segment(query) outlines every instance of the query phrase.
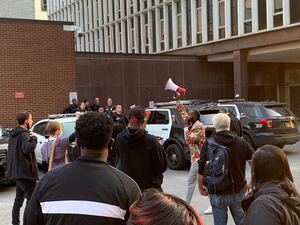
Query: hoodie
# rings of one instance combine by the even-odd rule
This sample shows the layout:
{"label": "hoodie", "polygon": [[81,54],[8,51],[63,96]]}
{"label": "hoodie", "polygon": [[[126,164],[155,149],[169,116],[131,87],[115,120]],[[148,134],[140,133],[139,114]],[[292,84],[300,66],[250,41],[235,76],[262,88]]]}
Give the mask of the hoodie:
{"label": "hoodie", "polygon": [[142,129],[136,129],[126,128],[117,136],[116,141],[117,167],[119,169],[132,178],[136,181],[142,191],[149,188],[154,188],[161,189],[161,185],[163,180],[163,173],[167,168],[167,161],[165,153],[163,147],[159,143],[157,139],[153,136],[148,134],[146,130]]}
{"label": "hoodie", "polygon": [[[242,138],[237,136],[237,134],[231,131],[223,130],[225,131],[220,131],[213,134],[212,136],[217,143],[226,147],[229,149],[230,160],[230,171],[232,175],[234,183],[228,186],[228,188],[222,191],[215,193],[210,194],[227,194],[238,193],[244,188],[247,183],[245,176],[245,171],[246,161],[251,160],[254,152],[253,148]],[[203,176],[206,163],[209,159],[208,158],[208,143],[209,142],[205,141],[200,154],[199,167],[198,173]]]}
{"label": "hoodie", "polygon": [[270,181],[262,184],[259,188],[255,189],[251,195],[242,201],[243,208],[246,212],[242,225],[262,224],[263,225],[296,225],[300,224],[300,197],[293,194],[289,194],[289,192],[285,186],[284,182],[280,181]]}
{"label": "hoodie", "polygon": [[36,159],[34,150],[35,150],[37,142],[37,137],[30,137],[30,133],[28,130],[21,127],[17,127],[11,131],[10,134],[8,146],[7,165],[7,176],[12,179],[17,179],[38,180],[38,172]]}

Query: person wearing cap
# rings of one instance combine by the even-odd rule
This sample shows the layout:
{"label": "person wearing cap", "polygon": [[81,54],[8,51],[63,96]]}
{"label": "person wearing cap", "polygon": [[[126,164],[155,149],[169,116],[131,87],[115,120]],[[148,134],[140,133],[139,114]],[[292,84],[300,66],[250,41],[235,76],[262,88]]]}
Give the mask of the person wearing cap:
{"label": "person wearing cap", "polygon": [[220,113],[224,113],[228,115],[230,118],[230,131],[234,132],[235,133],[240,137],[244,136],[243,135],[243,132],[240,120],[233,115],[228,109],[229,108],[223,107],[222,106],[219,110]]}
{"label": "person wearing cap", "polygon": [[135,107],[130,110],[129,117],[129,127],[125,129],[117,136],[115,145],[117,158],[117,168],[124,172],[136,181],[142,191],[149,188],[155,188],[162,191],[161,187],[163,180],[163,172],[165,172],[167,168],[167,159],[163,148],[160,144],[155,136],[148,134],[145,129],[147,121],[147,114],[144,108]]}

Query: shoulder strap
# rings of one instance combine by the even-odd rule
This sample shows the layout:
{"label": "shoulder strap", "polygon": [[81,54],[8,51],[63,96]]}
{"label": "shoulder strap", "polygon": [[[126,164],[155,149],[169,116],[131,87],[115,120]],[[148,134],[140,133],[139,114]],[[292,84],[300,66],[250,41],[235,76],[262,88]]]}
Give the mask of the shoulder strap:
{"label": "shoulder strap", "polygon": [[55,150],[55,140],[54,140],[51,145],[50,156],[49,160],[48,171],[50,171],[52,169],[53,165],[54,156]]}

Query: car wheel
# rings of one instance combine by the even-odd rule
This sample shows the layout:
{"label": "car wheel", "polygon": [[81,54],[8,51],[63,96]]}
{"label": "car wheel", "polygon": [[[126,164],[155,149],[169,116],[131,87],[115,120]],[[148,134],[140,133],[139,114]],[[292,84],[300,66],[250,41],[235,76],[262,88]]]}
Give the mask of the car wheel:
{"label": "car wheel", "polygon": [[168,165],[170,169],[177,170],[184,169],[187,165],[187,161],[184,157],[183,152],[182,152],[180,147],[176,144],[172,144],[168,146],[166,150]]}

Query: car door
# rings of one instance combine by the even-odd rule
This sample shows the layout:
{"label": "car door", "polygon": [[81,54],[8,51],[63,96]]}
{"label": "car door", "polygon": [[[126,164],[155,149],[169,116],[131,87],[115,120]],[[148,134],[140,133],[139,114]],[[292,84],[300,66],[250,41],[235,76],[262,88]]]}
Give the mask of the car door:
{"label": "car door", "polygon": [[47,119],[36,124],[32,127],[32,131],[36,134],[37,138],[37,145],[35,151],[36,158],[38,163],[41,164],[42,162],[42,158],[41,149],[43,145],[47,140],[46,135],[46,128],[48,121]]}
{"label": "car door", "polygon": [[170,137],[170,135],[172,124],[171,113],[169,109],[150,109],[148,110],[152,112],[151,113],[148,120],[147,119],[147,124],[146,129],[149,133],[149,134],[162,138],[162,143]]}

